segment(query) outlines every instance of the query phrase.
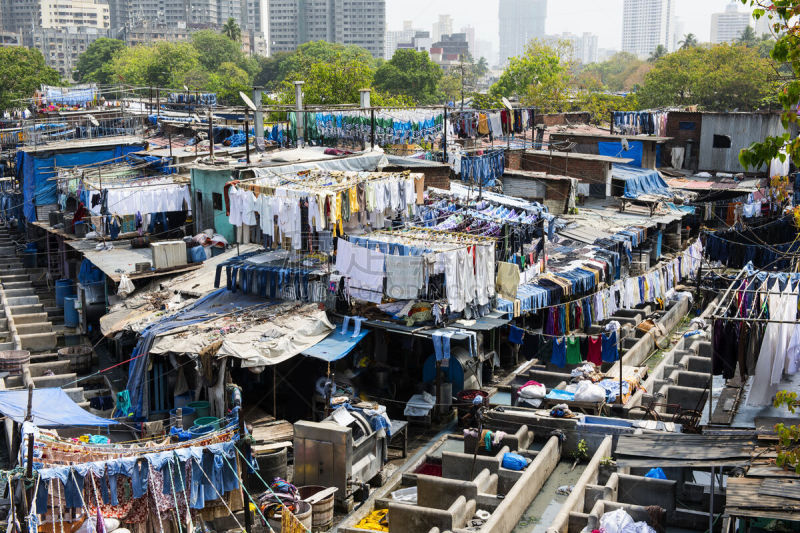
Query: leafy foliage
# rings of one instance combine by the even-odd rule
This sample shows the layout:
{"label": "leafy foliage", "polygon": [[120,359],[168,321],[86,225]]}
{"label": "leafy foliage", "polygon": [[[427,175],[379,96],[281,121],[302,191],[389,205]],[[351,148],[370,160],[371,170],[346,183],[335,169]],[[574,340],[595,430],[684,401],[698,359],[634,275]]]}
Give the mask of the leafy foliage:
{"label": "leafy foliage", "polygon": [[596,63],[585,66],[579,75],[579,79],[588,77],[592,77],[608,90],[613,92],[630,91],[638,84],[642,83],[645,73],[652,67],[648,63],[639,59],[633,54],[625,52],[619,52],[604,62]]}
{"label": "leafy foliage", "polygon": [[180,88],[188,78],[188,74],[201,69],[200,55],[196,48],[190,43],[173,43],[161,41],[150,46],[140,45],[123,49],[113,59],[111,69],[115,77],[123,83],[138,86],[149,86],[175,88]]}
{"label": "leafy foliage", "polygon": [[259,68],[257,60],[249,60],[242,51],[240,44],[222,34],[209,30],[196,31],[191,36],[191,43],[198,52],[201,65],[210,72],[216,72],[223,63],[232,63],[253,75]]}
{"label": "leafy foliage", "polygon": [[[774,85],[772,90],[783,109],[782,120],[784,128],[789,129],[790,124],[800,124],[796,108],[800,99],[800,25],[797,15],[800,11],[800,0],[741,0],[743,4],[751,6],[753,10],[753,17],[757,20],[767,16],[770,28],[774,35],[778,36],[770,53],[770,57],[777,63],[785,65],[784,69],[779,71],[782,75],[779,84]],[[787,134],[766,139],[763,143],[757,143],[740,153],[740,160],[745,167],[758,167],[767,163],[784,151],[796,161],[800,159],[800,139],[791,140]]]}
{"label": "leafy foliage", "polygon": [[416,104],[425,105],[432,104],[438,101],[436,93],[438,84],[443,75],[442,69],[431,61],[427,53],[409,49],[398,49],[390,60],[382,64],[375,72],[375,88],[395,96],[403,94],[408,95]]}
{"label": "leafy foliage", "polygon": [[[794,425],[787,426],[782,423],[778,423],[775,427],[778,436],[777,455],[776,464],[786,469],[794,469],[795,473],[800,474],[800,426]],[[779,391],[776,395],[774,406],[777,407],[785,406],[793,415],[799,406],[797,392]]]}
{"label": "leafy foliage", "polygon": [[33,92],[42,84],[58,84],[61,80],[58,72],[46,65],[44,58],[39,50],[20,47],[0,47],[0,109],[24,107],[17,100],[30,98]]}
{"label": "leafy foliage", "polygon": [[756,50],[740,45],[722,44],[708,47],[696,46],[679,50],[656,61],[652,69],[647,74],[639,94],[640,102],[644,108],[672,106],[697,105],[706,110],[724,111],[733,109],[752,110],[761,108],[768,104],[773,88],[774,70],[770,62],[760,57]]}
{"label": "leafy foliage", "polygon": [[529,42],[523,55],[511,58],[508,66],[499,79],[490,89],[489,94],[496,98],[517,96],[523,105],[538,107],[542,112],[559,111],[569,98],[570,86],[569,88],[572,50],[570,43],[566,41],[560,41],[554,46],[549,46],[535,39]]}
{"label": "leafy foliage", "polygon": [[89,45],[86,50],[79,58],[76,69],[76,76],[79,81],[92,82],[103,84],[111,84],[117,81],[113,79],[113,73],[110,68],[112,60],[118,52],[125,48],[124,42],[120,40],[107,38],[103,37],[98,39]]}
{"label": "leafy foliage", "polygon": [[608,122],[613,111],[634,111],[639,109],[638,99],[636,93],[630,93],[624,96],[595,92],[587,92],[581,93],[575,106],[576,110],[584,111],[590,113],[590,122],[594,124],[600,125]]}
{"label": "leafy foliage", "polygon": [[241,42],[241,29],[236,21],[233,17],[229,17],[223,26],[222,30],[222,34],[230,40],[234,42]]}

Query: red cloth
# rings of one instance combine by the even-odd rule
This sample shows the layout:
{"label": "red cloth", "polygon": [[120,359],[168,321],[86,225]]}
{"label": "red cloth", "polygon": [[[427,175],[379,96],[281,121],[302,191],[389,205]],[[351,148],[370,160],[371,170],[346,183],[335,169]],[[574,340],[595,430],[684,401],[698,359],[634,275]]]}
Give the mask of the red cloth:
{"label": "red cloth", "polygon": [[588,339],[588,351],[587,360],[592,363],[599,366],[602,364],[602,342],[600,336],[594,337],[590,336]]}

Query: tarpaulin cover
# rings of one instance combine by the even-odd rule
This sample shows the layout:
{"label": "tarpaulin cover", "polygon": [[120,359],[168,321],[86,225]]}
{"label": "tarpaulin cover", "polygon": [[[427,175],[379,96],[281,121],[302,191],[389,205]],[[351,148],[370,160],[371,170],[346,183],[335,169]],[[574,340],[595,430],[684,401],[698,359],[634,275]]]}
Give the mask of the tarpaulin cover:
{"label": "tarpaulin cover", "polygon": [[[117,424],[116,421],[96,416],[84,410],[69,397],[63,389],[57,388],[33,389],[32,404],[33,423],[39,427],[88,426],[107,426]],[[20,423],[24,422],[27,409],[28,395],[28,390],[15,390],[11,391],[0,391],[0,413]]]}
{"label": "tarpaulin cover", "polygon": [[301,161],[293,163],[282,164],[272,167],[252,168],[256,178],[283,176],[293,173],[309,170],[340,171],[374,171],[387,165],[388,161],[383,151],[375,150],[348,157],[327,159],[324,154],[313,154],[308,157],[320,157],[320,161]]}
{"label": "tarpaulin cover", "polygon": [[643,151],[643,143],[640,141],[629,141],[629,148],[627,151],[623,149],[621,142],[598,142],[598,149],[599,155],[611,157],[634,159],[630,166],[641,167],[642,165]]}
{"label": "tarpaulin cover", "polygon": [[324,339],[315,345],[303,351],[303,355],[320,359],[324,361],[331,362],[341,359],[349,354],[362,339],[371,331],[363,328],[358,335],[354,336],[349,332],[342,334],[340,329],[336,329]]}
{"label": "tarpaulin cover", "polygon": [[634,199],[646,194],[661,195],[672,197],[673,193],[658,171],[651,169],[642,169],[627,165],[612,164],[612,177],[615,179],[620,179],[625,181],[624,197]]}
{"label": "tarpaulin cover", "polygon": [[[256,368],[278,364],[299,354],[326,338],[334,328],[328,319],[324,310],[320,310],[316,305],[309,304],[295,309],[282,312],[275,311],[276,315],[268,321],[249,327],[245,330],[230,332],[224,336],[221,346],[216,353],[217,357],[233,357],[241,360],[241,368]],[[189,328],[179,328],[173,329],[158,336],[149,351],[154,354],[173,352],[191,354],[200,353],[214,342],[222,325],[213,321],[214,316],[209,316],[207,322],[193,327],[190,335],[185,333]],[[237,293],[229,293],[244,311],[253,305],[247,300],[252,300],[263,305],[264,300],[255,296],[244,295]]]}
{"label": "tarpaulin cover", "polygon": [[57,177],[54,171],[55,167],[69,167],[84,166],[104,162],[109,162],[131,153],[144,150],[144,145],[119,145],[95,150],[88,150],[65,153],[57,153],[45,150],[35,153],[23,152],[22,171],[24,202],[24,215],[29,222],[36,221],[36,205],[56,204],[58,199],[57,181],[49,179]]}
{"label": "tarpaulin cover", "polygon": [[126,388],[130,395],[132,413],[119,413],[125,416],[132,414],[138,417],[142,416],[143,408],[143,390],[147,380],[147,369],[149,365],[149,353],[157,334],[165,333],[176,328],[206,321],[215,315],[227,313],[235,309],[235,305],[231,300],[224,305],[220,304],[225,298],[227,291],[223,289],[219,289],[177,312],[154,323],[142,331],[140,338],[131,355],[132,359],[129,368],[129,376]]}

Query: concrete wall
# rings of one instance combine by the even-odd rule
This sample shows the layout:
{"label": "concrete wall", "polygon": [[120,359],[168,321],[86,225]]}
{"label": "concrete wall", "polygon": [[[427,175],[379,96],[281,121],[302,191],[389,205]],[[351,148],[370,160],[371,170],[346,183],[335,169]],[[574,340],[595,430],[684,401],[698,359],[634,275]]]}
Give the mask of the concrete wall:
{"label": "concrete wall", "polygon": [[[191,169],[191,184],[193,211],[194,217],[201,217],[196,223],[197,232],[211,227],[231,243],[235,243],[235,228],[230,223],[225,211],[224,184],[231,180],[231,173],[230,169],[220,170]],[[222,194],[222,209],[213,209],[213,193]],[[202,194],[202,205],[198,205],[198,193]]]}

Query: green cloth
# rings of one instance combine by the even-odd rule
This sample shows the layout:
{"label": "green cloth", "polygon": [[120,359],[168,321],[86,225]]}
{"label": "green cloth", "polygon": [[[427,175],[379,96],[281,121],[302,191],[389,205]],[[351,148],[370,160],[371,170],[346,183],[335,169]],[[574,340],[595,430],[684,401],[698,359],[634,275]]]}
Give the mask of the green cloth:
{"label": "green cloth", "polygon": [[567,339],[567,344],[566,359],[568,364],[581,364],[583,360],[581,355],[579,338],[573,337]]}

